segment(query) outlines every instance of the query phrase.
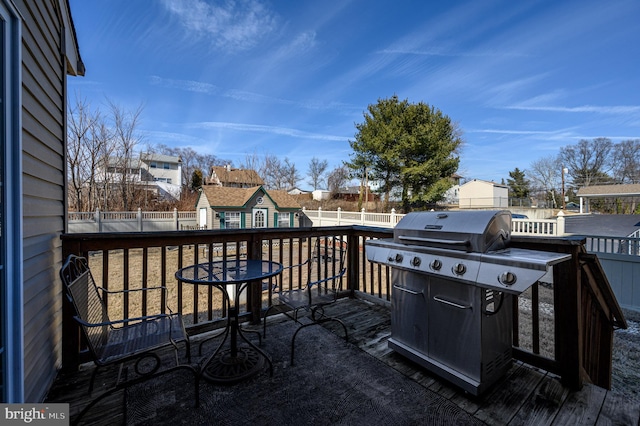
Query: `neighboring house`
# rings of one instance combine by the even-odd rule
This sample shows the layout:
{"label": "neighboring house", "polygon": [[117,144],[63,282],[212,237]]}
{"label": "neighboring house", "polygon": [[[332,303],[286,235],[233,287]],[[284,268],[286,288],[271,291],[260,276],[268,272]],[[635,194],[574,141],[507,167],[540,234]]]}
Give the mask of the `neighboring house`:
{"label": "neighboring house", "polygon": [[265,184],[263,180],[256,171],[248,169],[236,169],[229,165],[225,166],[211,166],[209,177],[205,178],[204,185],[212,185],[225,187],[246,188],[251,188]]}
{"label": "neighboring house", "polygon": [[462,176],[455,174],[451,177],[453,184],[444,194],[442,203],[448,205],[459,205],[460,183]]}
{"label": "neighboring house", "polygon": [[159,198],[164,199],[172,198],[178,200],[180,196],[182,188],[182,162],[180,157],[156,154],[143,154],[141,158],[142,169],[151,176],[156,185]]}
{"label": "neighboring house", "polygon": [[229,229],[279,227],[295,227],[301,206],[294,197],[281,190],[265,190],[261,185],[250,188],[235,188],[206,185],[200,188],[200,193],[195,207],[198,212],[199,227],[205,226],[209,229]]}
{"label": "neighboring house", "polygon": [[504,185],[482,180],[475,179],[462,184],[459,189],[459,208],[508,208],[508,187]]}
{"label": "neighboring house", "polygon": [[312,191],[312,196],[313,200],[320,201],[325,200],[329,200],[331,196],[331,192],[327,190],[316,190]]}
{"label": "neighboring house", "polygon": [[66,151],[67,75],[84,75],[85,70],[80,56],[67,0],[0,0],[0,26],[2,45],[0,49],[2,74],[1,107],[0,191],[2,199],[0,217],[0,390],[2,402],[42,402],[61,364],[62,285],[59,276],[62,259],[60,234],[66,231]]}
{"label": "neighboring house", "polygon": [[138,186],[142,189],[155,194],[158,200],[179,200],[182,188],[182,162],[180,157],[156,154],[141,154],[139,158],[126,161],[116,158],[110,158],[107,168],[107,173],[105,174],[98,172],[97,176],[107,182],[112,186],[117,186],[123,182],[132,183]]}
{"label": "neighboring house", "polygon": [[361,190],[364,191],[362,197],[362,201],[367,201],[371,202],[376,200],[379,197],[369,188],[363,188],[358,185],[339,189],[335,195],[334,193],[334,198],[341,199],[345,201],[356,202],[360,200],[360,194]]}
{"label": "neighboring house", "polygon": [[311,191],[306,191],[295,187],[293,188],[288,190],[287,193],[290,195],[304,195],[311,194]]}

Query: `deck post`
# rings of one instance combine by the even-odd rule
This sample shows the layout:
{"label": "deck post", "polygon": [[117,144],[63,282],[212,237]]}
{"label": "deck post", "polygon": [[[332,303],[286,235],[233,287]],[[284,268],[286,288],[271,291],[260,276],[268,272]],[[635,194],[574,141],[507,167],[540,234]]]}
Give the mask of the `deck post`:
{"label": "deck post", "polygon": [[347,235],[347,287],[350,293],[350,297],[353,297],[354,293],[359,287],[359,274],[360,276],[359,253],[360,238],[357,233],[351,232]]}
{"label": "deck post", "polygon": [[554,282],[555,316],[555,354],[561,376],[562,383],[569,388],[577,390],[581,388],[583,384],[582,376],[583,356],[583,338],[581,305],[582,301],[581,292],[581,271],[578,254],[579,246],[569,246],[571,253],[571,259],[554,266]]}
{"label": "deck post", "polygon": [[[77,371],[80,364],[80,328],[74,318],[74,310],[70,302],[67,298],[66,289],[62,288],[61,294],[62,298],[62,334],[61,347],[62,353],[61,368],[63,372],[70,372]],[[82,255],[80,249],[80,242],[74,242],[74,244],[62,244],[63,263],[70,254],[75,254]],[[65,285],[60,281],[63,287]]]}
{"label": "deck post", "polygon": [[[262,292],[260,283],[253,282],[248,285],[247,292],[247,310],[249,311],[252,324],[260,324],[261,320],[262,298]],[[250,235],[249,239],[247,242],[247,259],[258,260],[262,260],[262,239],[260,234],[254,234],[256,233]]]}

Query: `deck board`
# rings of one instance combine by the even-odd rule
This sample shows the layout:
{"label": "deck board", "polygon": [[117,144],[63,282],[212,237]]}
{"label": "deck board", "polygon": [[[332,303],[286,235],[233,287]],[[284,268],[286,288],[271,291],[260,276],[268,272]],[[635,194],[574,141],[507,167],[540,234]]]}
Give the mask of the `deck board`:
{"label": "deck board", "polygon": [[[379,360],[456,405],[483,423],[491,425],[564,425],[569,424],[592,425],[638,425],[640,418],[640,404],[619,390],[615,393],[593,385],[586,385],[579,391],[571,391],[563,386],[557,376],[518,361],[514,362],[507,375],[483,396],[475,397],[439,378],[417,364],[410,361],[388,348],[387,341],[390,336],[390,313],[388,307],[357,299],[346,299],[327,307],[325,314],[338,317],[344,321],[349,331],[349,341]],[[91,370],[86,369],[73,375],[60,375],[47,399],[52,402],[70,402],[72,418],[90,399],[87,392]],[[101,418],[87,418],[90,424],[100,425],[102,419],[113,418],[110,422],[101,424],[117,424],[122,421],[122,393],[118,393],[100,404]],[[342,328],[333,321],[323,325],[342,337]],[[290,320],[282,314],[268,318],[269,324]],[[192,347],[197,349],[197,335]],[[260,331],[262,326],[249,326]]]}

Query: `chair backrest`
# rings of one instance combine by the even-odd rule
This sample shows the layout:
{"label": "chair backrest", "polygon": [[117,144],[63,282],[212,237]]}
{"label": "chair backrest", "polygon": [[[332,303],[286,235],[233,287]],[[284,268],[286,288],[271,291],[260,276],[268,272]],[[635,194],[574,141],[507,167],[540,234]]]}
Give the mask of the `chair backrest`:
{"label": "chair backrest", "polygon": [[311,287],[316,287],[317,291],[325,293],[330,292],[336,292],[342,289],[343,276],[346,270],[347,244],[341,237],[318,237],[315,242],[312,256],[308,265],[308,285]]}
{"label": "chair backrest", "polygon": [[[75,315],[82,329],[90,350],[94,356],[100,358],[101,350],[107,342],[110,323],[106,306],[89,268],[87,258],[70,255],[61,268],[60,275],[66,290],[67,297],[75,309]],[[82,322],[93,324],[104,324],[100,326],[87,326]]]}

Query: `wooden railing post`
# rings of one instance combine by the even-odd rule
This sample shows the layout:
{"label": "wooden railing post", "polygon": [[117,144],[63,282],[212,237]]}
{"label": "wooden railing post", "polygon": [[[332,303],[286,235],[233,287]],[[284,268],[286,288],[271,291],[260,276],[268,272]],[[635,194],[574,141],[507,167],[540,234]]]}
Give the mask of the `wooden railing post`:
{"label": "wooden railing post", "polygon": [[350,296],[353,296],[354,292],[359,289],[360,264],[359,264],[360,238],[358,234],[354,232],[350,232],[347,236],[347,287],[350,292]]}
{"label": "wooden railing post", "polygon": [[583,342],[582,318],[581,305],[582,301],[581,292],[581,268],[578,253],[580,246],[570,246],[571,254],[571,259],[554,266],[554,278],[555,317],[555,355],[561,375],[561,380],[564,385],[576,390],[582,388]]}
{"label": "wooden railing post", "polygon": [[[248,284],[247,293],[247,311],[250,311],[251,324],[260,324],[261,319],[262,301],[262,287],[261,282],[253,282]],[[262,260],[262,239],[259,233],[253,233],[247,242],[247,259],[258,260]]]}
{"label": "wooden railing post", "polygon": [[[61,344],[62,348],[62,363],[61,368],[63,372],[70,372],[77,371],[80,364],[80,328],[74,318],[74,310],[70,302],[67,298],[66,289],[62,288],[61,297],[62,295],[62,339]],[[70,254],[80,254],[79,247],[75,247],[71,244],[62,244],[63,263]]]}

